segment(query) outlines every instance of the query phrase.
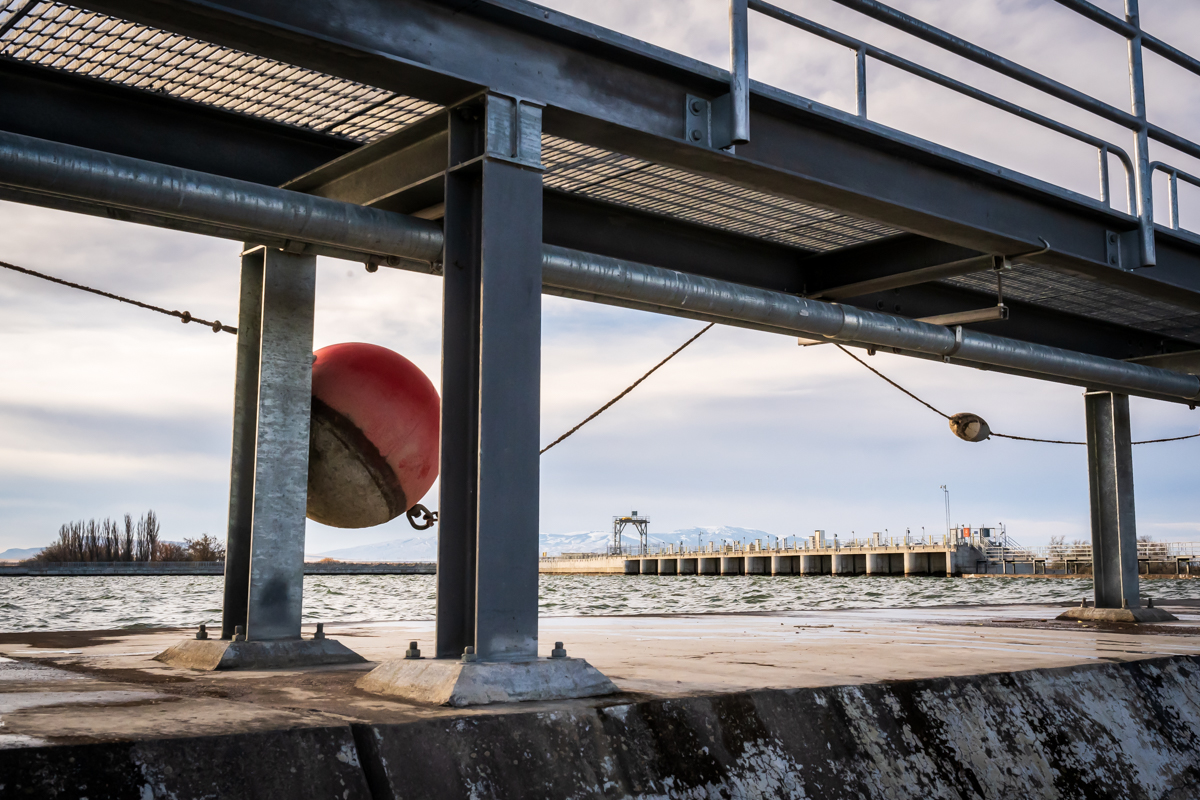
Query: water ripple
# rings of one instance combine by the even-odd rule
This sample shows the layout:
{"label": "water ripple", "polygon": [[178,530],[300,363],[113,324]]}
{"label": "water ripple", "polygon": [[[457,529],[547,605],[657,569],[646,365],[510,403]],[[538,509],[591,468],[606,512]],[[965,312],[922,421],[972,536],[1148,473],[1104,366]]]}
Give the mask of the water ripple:
{"label": "water ripple", "polygon": [[[610,615],[910,607],[1020,603],[1058,603],[1093,596],[1091,579],[993,579],[815,576],[672,576],[550,575],[541,577],[539,599],[542,616]],[[0,631],[119,629],[186,626],[219,622],[223,579],[219,576],[91,576],[83,577],[0,577]],[[429,575],[339,576],[307,576],[305,580],[304,621],[349,622],[433,619],[435,605],[435,578]],[[1200,580],[1156,580],[1142,582],[1142,594],[1161,599],[1200,599]]]}

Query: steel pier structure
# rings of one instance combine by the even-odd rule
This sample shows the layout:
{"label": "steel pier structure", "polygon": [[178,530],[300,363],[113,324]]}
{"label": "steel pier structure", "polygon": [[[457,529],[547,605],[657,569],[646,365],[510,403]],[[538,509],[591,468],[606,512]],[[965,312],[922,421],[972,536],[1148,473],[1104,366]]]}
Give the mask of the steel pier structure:
{"label": "steel pier structure", "polygon": [[[873,0],[833,0],[1126,129],[1129,149],[759,0],[731,2],[731,71],[713,67],[521,0],[239,0],[84,0],[82,7],[44,0],[0,0],[0,199],[244,241],[224,637],[241,625],[251,641],[299,638],[314,257],[329,256],[440,275],[444,282],[442,447],[436,655],[449,660],[469,648],[483,661],[522,660],[536,655],[540,296],[547,293],[1072,384],[1085,390],[1097,604],[1138,607],[1128,395],[1194,405],[1200,385],[1200,236],[1180,226],[1178,183],[1200,184],[1169,155],[1200,156],[1200,146],[1148,118],[1142,74],[1143,49],[1199,75],[1200,63],[1140,28],[1137,0],[1118,18],[1083,0],[1057,1],[1128,40],[1132,103],[1127,113]],[[1100,166],[1095,196],[1081,194],[883,126],[868,116],[867,68],[879,61],[1095,149]],[[846,113],[749,79],[748,28],[760,14],[848,48],[855,56],[857,113]],[[1165,182],[1169,208],[1157,215],[1153,208],[1153,176]]]}

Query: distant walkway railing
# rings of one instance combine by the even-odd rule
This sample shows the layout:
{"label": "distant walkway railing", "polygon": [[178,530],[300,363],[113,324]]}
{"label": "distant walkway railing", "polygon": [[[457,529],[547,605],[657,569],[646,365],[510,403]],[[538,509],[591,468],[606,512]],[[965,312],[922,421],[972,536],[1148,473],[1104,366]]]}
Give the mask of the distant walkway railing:
{"label": "distant walkway railing", "polygon": [[[989,561],[1023,561],[1044,560],[1054,562],[1079,561],[1088,562],[1092,561],[1092,546],[1088,544],[1072,544],[1035,547],[1012,546],[1008,547],[998,546],[986,547],[984,551]],[[1200,542],[1139,542],[1138,547],[1138,560],[1167,561],[1178,559],[1200,560]]]}
{"label": "distant walkway railing", "polygon": [[[1087,544],[1056,545],[1028,547],[1013,543],[992,545],[975,537],[966,538],[947,535],[916,537],[872,535],[847,539],[833,538],[815,544],[812,537],[788,537],[772,542],[746,542],[709,543],[693,546],[686,543],[657,545],[640,552],[637,546],[624,547],[618,552],[565,553],[541,557],[544,561],[607,559],[620,556],[632,558],[708,557],[786,554],[810,552],[830,553],[845,550],[869,551],[887,549],[946,549],[969,545],[977,548],[991,562],[1012,561],[1091,562],[1093,549]],[[1138,559],[1145,561],[1200,560],[1200,542],[1140,542],[1138,546]]]}
{"label": "distant walkway railing", "polygon": [[[1112,207],[1108,155],[1116,156],[1125,171],[1129,214],[1137,218],[1139,227],[1139,268],[1156,264],[1154,233],[1153,174],[1160,170],[1169,177],[1170,227],[1179,231],[1177,180],[1200,185],[1193,176],[1168,164],[1150,161],[1149,146],[1150,139],[1194,158],[1200,158],[1200,144],[1147,120],[1143,50],[1150,50],[1193,74],[1200,75],[1200,61],[1142,30],[1136,0],[1126,0],[1126,18],[1114,15],[1085,0],[1056,0],[1059,4],[1128,40],[1128,67],[1131,95],[1131,111],[1125,111],[875,0],[832,0],[887,25],[1124,128],[1134,133],[1134,158],[1113,143],[982,90],[762,0],[731,0],[731,68],[727,139],[734,144],[750,142],[748,14],[753,11],[851,50],[856,58],[855,80],[857,117],[868,120],[867,65],[870,58],[1093,147],[1099,156],[1100,202]],[[1136,266],[1113,263],[1127,270]]]}
{"label": "distant walkway railing", "polygon": [[544,555],[541,560],[579,559],[583,560],[626,556],[631,558],[692,556],[707,557],[757,555],[806,552],[833,552],[843,550],[862,550],[907,548],[945,549],[976,543],[977,539],[968,539],[949,535],[907,536],[886,536],[880,534],[846,539],[835,537],[817,541],[812,537],[785,537],[772,542],[768,541],[709,543],[693,546],[684,542],[660,544],[648,547],[643,552],[637,545],[623,546],[619,552],[610,547],[606,552],[564,553],[554,556]]}

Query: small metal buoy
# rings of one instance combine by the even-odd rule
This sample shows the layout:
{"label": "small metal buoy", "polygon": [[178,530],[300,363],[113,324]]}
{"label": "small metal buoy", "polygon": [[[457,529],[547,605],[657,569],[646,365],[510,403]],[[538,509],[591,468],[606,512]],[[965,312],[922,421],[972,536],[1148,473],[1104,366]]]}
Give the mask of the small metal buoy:
{"label": "small metal buoy", "polygon": [[404,659],[420,659],[422,658],[420,649],[418,649],[418,641],[411,641],[408,648],[405,652]]}
{"label": "small metal buoy", "polygon": [[472,646],[467,646],[464,651],[462,658],[462,662],[474,662],[478,661],[478,657],[475,652],[475,648]]}
{"label": "small metal buoy", "polygon": [[209,638],[206,626],[207,624],[201,623],[197,632],[196,637],[197,640],[206,640]]}
{"label": "small metal buoy", "polygon": [[562,641],[559,642],[555,642],[555,645],[551,652],[551,658],[566,658],[567,654]]}
{"label": "small metal buoy", "polygon": [[316,631],[314,634],[313,638],[318,640],[327,638],[324,631],[323,622],[318,622],[316,625]]}
{"label": "small metal buoy", "polygon": [[969,442],[978,442],[986,440],[991,436],[991,430],[985,420],[977,414],[963,412],[952,415],[949,419],[949,426],[955,436]]}

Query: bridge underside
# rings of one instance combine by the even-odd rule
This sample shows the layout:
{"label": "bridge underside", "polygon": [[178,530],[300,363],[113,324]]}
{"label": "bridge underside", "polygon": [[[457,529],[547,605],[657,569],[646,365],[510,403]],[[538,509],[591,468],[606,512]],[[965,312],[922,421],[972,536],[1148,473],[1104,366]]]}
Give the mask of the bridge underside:
{"label": "bridge underside", "polygon": [[[713,97],[728,83],[724,72],[564,16],[519,3],[391,2],[276,4],[260,0],[230,8],[188,1],[102,0],[83,10],[56,3],[37,2],[0,37],[0,129],[277,186],[487,88],[544,103],[545,242],[921,319],[996,305],[996,279],[985,256],[1028,253],[1050,242],[1050,252],[1019,261],[1003,281],[1010,319],[968,323],[974,329],[1113,358],[1144,358],[1200,350],[1200,239],[1187,232],[1157,229],[1158,267],[1130,270],[1136,218],[1086,198],[767,87],[756,86],[752,111],[755,139],[733,155],[683,141],[687,96]],[[1115,266],[1109,233],[1120,238]],[[7,0],[6,18],[25,5]]]}
{"label": "bridge underside", "polygon": [[[728,91],[729,73],[518,0],[318,0],[302,3],[244,0],[235,7],[197,0],[86,0],[87,10],[58,3],[0,0],[0,130],[444,222],[446,249],[446,290],[438,656],[451,656],[472,645],[482,658],[522,658],[536,652],[538,324],[536,298],[542,243],[911,318],[938,317],[997,306],[995,257],[1015,257],[1003,280],[1007,318],[965,323],[972,330],[1113,359],[1135,359],[1192,372],[1200,346],[1200,238],[1183,230],[1155,229],[1157,266],[1137,270],[1138,219],[1099,202],[763,85],[752,86],[752,142],[724,152],[687,137],[691,99],[712,100]],[[1088,401],[1092,466],[1128,462],[1128,422],[1119,397],[1103,415],[1100,399]],[[1133,535],[1132,475],[1118,488],[1093,486],[1097,535],[1114,548]],[[0,183],[0,199],[130,219],[129,210]],[[234,475],[258,477],[271,465],[261,442],[235,454]],[[1110,579],[1105,602],[1138,601],[1125,573]],[[242,538],[304,534],[302,516],[270,533],[230,518],[254,528]]]}

